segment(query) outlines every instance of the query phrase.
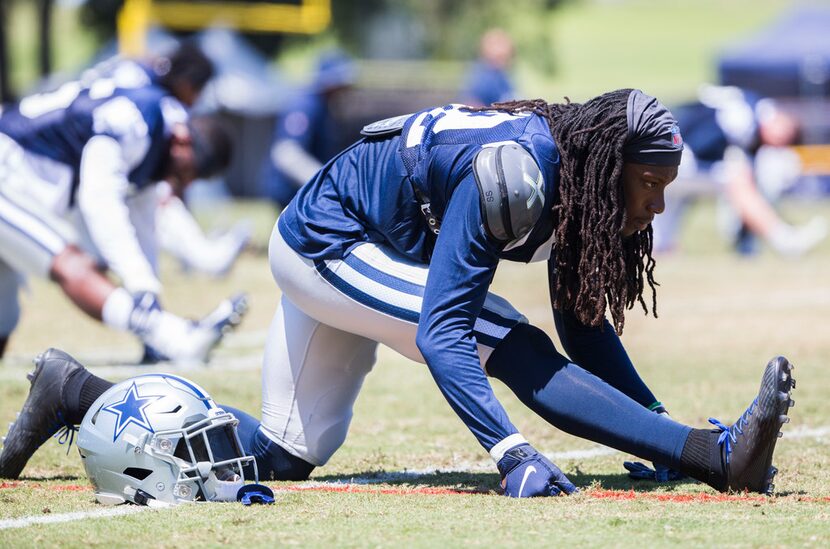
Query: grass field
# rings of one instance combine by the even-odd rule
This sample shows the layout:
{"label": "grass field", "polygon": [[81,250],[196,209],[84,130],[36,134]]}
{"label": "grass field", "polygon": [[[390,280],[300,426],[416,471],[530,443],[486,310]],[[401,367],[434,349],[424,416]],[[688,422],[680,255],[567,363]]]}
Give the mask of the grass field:
{"label": "grass field", "polygon": [[[800,261],[782,259],[766,252],[751,261],[730,255],[712,228],[713,207],[708,203],[694,208],[684,234],[687,253],[658,259],[660,319],[647,319],[638,311],[631,311],[623,340],[645,379],[678,420],[701,427],[710,415],[731,423],[754,396],[763,366],[775,354],[786,354],[796,366],[796,406],[776,454],[778,496],[771,498],[740,495],[720,496],[705,486],[687,481],[662,486],[628,481],[621,465],[626,456],[558,432],[532,415],[496,381],[496,389],[521,432],[560,466],[583,491],[575,497],[516,502],[496,495],[498,480],[494,467],[439,394],[425,368],[383,349],[358,401],[348,441],[326,467],[314,471],[310,482],[272,483],[279,497],[275,506],[246,508],[238,504],[194,505],[151,512],[130,506],[116,507],[117,516],[99,515],[112,511],[95,504],[76,453],[50,440],[33,458],[20,482],[0,482],[0,547],[147,545],[157,547],[240,545],[359,546],[611,546],[690,545],[827,547],[830,542],[830,413],[826,401],[830,383],[826,370],[830,357],[830,243]],[[193,315],[204,314],[220,297],[242,288],[250,293],[252,305],[247,321],[219,347],[209,367],[181,372],[204,386],[216,399],[258,414],[259,365],[265,330],[278,298],[264,256],[248,254],[225,281],[186,277],[170,261],[164,264],[166,307]],[[117,380],[147,370],[128,365],[137,359],[140,350],[131,337],[109,331],[81,316],[51,285],[31,280],[31,294],[24,296],[24,319],[0,368],[0,422],[4,427],[24,400],[31,357],[51,344],[66,349],[104,376]],[[504,264],[495,286],[534,322],[552,333],[542,267]],[[256,215],[259,241],[266,239],[273,214],[267,209],[243,205],[225,215]],[[788,203],[787,213],[796,221],[814,213],[830,214],[830,204]]]}

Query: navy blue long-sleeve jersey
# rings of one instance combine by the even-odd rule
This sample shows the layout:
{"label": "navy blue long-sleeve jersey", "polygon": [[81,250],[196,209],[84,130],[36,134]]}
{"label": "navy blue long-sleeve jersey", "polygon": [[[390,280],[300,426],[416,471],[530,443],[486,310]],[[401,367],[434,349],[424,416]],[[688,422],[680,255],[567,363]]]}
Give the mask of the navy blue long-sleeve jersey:
{"label": "navy blue long-sleeve jersey", "polygon": [[[487,450],[516,431],[493,394],[480,363],[472,331],[500,259],[528,262],[549,259],[554,224],[550,213],[543,214],[526,237],[503,247],[488,237],[483,226],[479,197],[472,166],[473,157],[485,145],[508,141],[518,143],[533,155],[544,177],[545,205],[555,203],[559,172],[559,155],[545,119],[535,114],[512,115],[500,112],[469,112],[457,104],[412,114],[399,136],[364,139],[328,163],[309,184],[303,187],[279,219],[278,226],[284,239],[295,251],[312,260],[341,259],[355,246],[367,242],[386,244],[413,260],[431,265],[418,328],[417,343],[438,384],[450,404]],[[433,214],[442,220],[440,235],[434,242],[421,213],[412,184],[429,197]]]}

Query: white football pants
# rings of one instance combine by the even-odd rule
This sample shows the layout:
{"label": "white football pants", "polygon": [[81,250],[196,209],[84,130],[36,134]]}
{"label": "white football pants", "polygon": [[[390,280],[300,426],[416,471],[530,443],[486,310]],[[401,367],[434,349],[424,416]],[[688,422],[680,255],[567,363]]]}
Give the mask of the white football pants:
{"label": "white football pants", "polygon": [[[282,292],[282,298],[270,328],[265,349],[263,376],[262,430],[266,435],[291,453],[317,466],[324,465],[345,440],[352,415],[353,406],[365,377],[374,366],[377,344],[382,343],[414,361],[425,363],[415,343],[417,324],[429,266],[415,263],[384,246],[369,243],[360,245],[342,260],[314,262],[301,256],[288,246],[275,225],[270,242],[269,254],[272,273]],[[489,293],[474,330],[482,365],[496,346],[514,326],[527,320],[505,300]]]}

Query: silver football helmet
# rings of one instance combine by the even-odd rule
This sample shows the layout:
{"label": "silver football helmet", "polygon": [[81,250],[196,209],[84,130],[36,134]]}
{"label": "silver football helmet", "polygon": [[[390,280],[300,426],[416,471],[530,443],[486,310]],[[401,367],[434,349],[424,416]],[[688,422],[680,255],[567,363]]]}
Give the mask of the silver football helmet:
{"label": "silver football helmet", "polygon": [[203,389],[186,379],[171,374],[148,374],[129,379],[113,386],[97,399],[84,417],[79,430],[78,447],[86,471],[100,503],[112,505],[128,502],[153,506],[173,505],[191,501],[234,501],[247,476],[249,481],[257,481],[256,463],[253,456],[245,455],[237,432],[238,418],[219,408]]}

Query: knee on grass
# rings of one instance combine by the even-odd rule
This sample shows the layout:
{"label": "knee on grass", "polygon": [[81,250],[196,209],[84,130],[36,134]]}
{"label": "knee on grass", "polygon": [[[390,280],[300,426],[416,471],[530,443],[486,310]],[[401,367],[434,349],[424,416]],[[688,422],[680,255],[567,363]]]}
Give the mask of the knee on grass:
{"label": "knee on grass", "polygon": [[292,454],[266,436],[261,430],[257,430],[254,438],[252,452],[256,460],[260,480],[304,480],[308,479],[315,466]]}

